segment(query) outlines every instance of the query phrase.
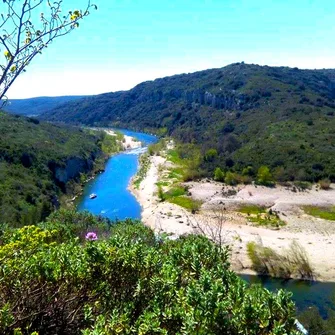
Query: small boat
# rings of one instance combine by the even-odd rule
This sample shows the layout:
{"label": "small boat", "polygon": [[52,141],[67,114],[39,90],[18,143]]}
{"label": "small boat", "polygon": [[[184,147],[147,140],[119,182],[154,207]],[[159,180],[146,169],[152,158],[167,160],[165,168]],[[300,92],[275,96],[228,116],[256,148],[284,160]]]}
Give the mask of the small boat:
{"label": "small boat", "polygon": [[93,193],[91,194],[90,194],[89,198],[92,199],[96,198],[97,196],[97,194]]}

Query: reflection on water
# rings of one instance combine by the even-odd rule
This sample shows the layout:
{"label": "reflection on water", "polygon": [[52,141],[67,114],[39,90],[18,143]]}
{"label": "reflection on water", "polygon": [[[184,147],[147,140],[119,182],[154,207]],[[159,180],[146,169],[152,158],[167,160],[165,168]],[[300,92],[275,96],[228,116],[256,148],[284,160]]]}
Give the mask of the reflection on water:
{"label": "reflection on water", "polygon": [[285,280],[262,276],[244,275],[240,275],[241,278],[252,284],[259,284],[271,291],[282,289],[292,292],[292,298],[295,302],[299,313],[309,307],[314,306],[318,307],[322,316],[327,317],[327,308],[335,308],[335,282],[315,282],[299,280]]}

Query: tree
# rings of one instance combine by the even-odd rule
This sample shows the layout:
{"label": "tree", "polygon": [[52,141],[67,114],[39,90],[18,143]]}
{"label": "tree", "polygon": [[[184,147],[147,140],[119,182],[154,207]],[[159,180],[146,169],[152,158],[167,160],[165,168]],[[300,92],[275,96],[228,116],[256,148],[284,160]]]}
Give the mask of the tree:
{"label": "tree", "polygon": [[[69,11],[63,14],[62,7],[63,0],[52,2],[48,0],[3,0],[1,5],[0,24],[0,100],[6,97],[6,93],[16,79],[25,69],[32,60],[46,48],[56,38],[66,35],[79,26],[79,21],[89,14],[89,10],[93,8],[97,9],[96,5],[91,4],[89,0],[84,10],[79,10]],[[39,20],[37,15],[40,15]]]}
{"label": "tree", "polygon": [[209,149],[205,154],[204,159],[206,162],[212,162],[216,159],[218,155],[217,150],[212,148],[213,149]]}
{"label": "tree", "polygon": [[221,167],[217,167],[215,170],[214,175],[214,179],[217,181],[223,182],[225,177],[224,172],[219,168]]}
{"label": "tree", "polygon": [[232,186],[237,184],[238,182],[237,177],[236,179],[236,174],[229,171],[226,173],[225,180],[224,178],[225,183]]}
{"label": "tree", "polygon": [[258,170],[257,177],[257,181],[259,184],[269,186],[273,184],[273,178],[271,173],[268,167],[266,166],[261,166]]}

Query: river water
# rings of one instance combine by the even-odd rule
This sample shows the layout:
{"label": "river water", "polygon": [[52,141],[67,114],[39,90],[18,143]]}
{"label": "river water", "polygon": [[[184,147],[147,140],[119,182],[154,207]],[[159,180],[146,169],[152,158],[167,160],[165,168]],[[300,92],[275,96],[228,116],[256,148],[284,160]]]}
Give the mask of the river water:
{"label": "river water", "polygon": [[[80,200],[77,208],[81,211],[86,210],[94,214],[103,216],[113,220],[117,219],[122,220],[127,218],[140,219],[141,215],[141,207],[135,198],[128,189],[131,177],[135,175],[138,169],[138,159],[140,154],[147,150],[147,145],[157,142],[157,137],[151,135],[125,130],[120,130],[126,135],[134,137],[142,142],[142,148],[126,151],[111,157],[107,162],[105,167],[105,171],[89,182],[85,187],[83,195]],[[91,200],[88,196],[93,193],[97,194],[97,198]]]}
{"label": "river water", "polygon": [[[125,130],[120,130],[126,135],[133,136],[142,142],[144,147],[140,149],[132,150],[118,154],[110,158],[106,164],[105,171],[87,184],[78,206],[78,210],[86,210],[97,215],[101,215],[113,220],[117,218],[121,220],[127,218],[140,219],[141,215],[141,207],[135,198],[128,189],[128,187],[131,177],[134,176],[138,169],[138,161],[139,155],[145,151],[147,145],[157,142],[157,137],[142,133]],[[332,306],[331,299],[335,294],[335,283],[330,283],[310,282],[295,280],[284,280],[262,277],[243,275],[241,277],[248,282],[260,284],[270,290],[275,291],[281,288],[285,289],[293,293],[293,298],[300,312],[310,306],[318,306],[322,316],[326,317],[328,307]],[[93,193],[97,194],[97,198],[91,200],[88,196]]]}
{"label": "river water", "polygon": [[314,306],[318,308],[322,317],[326,318],[328,309],[331,308],[335,308],[334,302],[335,302],[335,282],[317,282],[298,280],[285,280],[263,276],[245,275],[240,275],[243,279],[252,284],[259,284],[271,291],[282,289],[292,292],[293,296],[292,297],[296,304],[299,313],[309,307]]}

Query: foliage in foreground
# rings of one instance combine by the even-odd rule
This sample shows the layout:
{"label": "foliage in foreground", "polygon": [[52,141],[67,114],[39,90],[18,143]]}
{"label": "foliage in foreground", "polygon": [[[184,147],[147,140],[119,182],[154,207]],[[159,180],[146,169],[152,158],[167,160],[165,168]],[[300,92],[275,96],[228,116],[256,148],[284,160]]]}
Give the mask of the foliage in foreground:
{"label": "foliage in foreground", "polygon": [[[288,293],[281,290],[274,294],[259,286],[249,286],[230,270],[226,251],[219,248],[204,237],[191,235],[174,241],[163,239],[154,235],[153,231],[136,222],[119,223],[109,226],[107,221],[88,215],[73,212],[62,211],[55,214],[45,223],[39,226],[29,226],[19,229],[4,229],[0,236],[0,334],[11,334],[16,329],[20,329],[24,335],[36,331],[40,334],[83,334],[87,335],[106,334],[252,334],[266,335],[296,334],[294,330],[295,307]],[[97,232],[99,240],[85,242],[84,235],[88,230]]]}

